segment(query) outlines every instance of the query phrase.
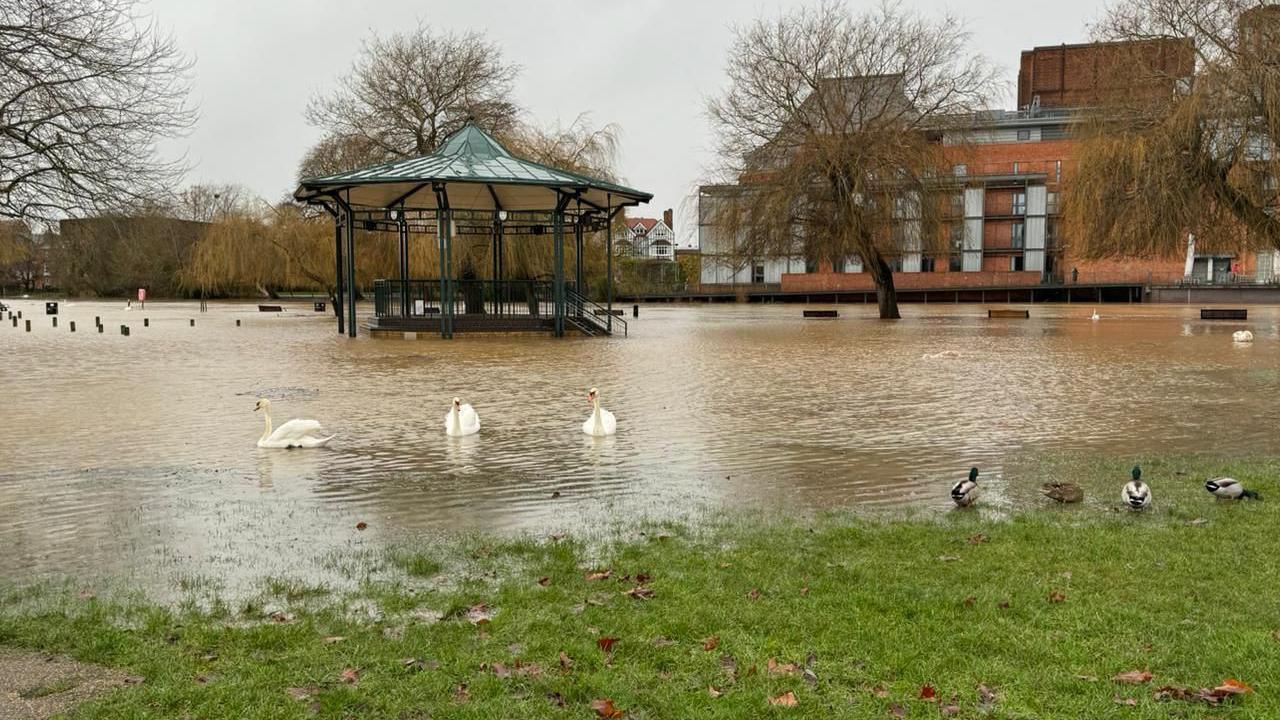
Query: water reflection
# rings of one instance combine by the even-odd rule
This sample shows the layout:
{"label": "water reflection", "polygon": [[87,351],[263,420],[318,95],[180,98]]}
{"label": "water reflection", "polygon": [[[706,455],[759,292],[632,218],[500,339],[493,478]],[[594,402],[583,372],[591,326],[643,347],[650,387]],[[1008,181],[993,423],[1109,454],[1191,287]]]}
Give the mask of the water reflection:
{"label": "water reflection", "polygon": [[[981,465],[993,491],[1008,458],[1044,452],[1077,452],[1120,457],[1157,453],[1273,451],[1280,393],[1280,311],[1253,307],[1249,323],[1200,322],[1195,307],[1101,306],[1102,321],[1090,321],[1090,306],[1034,306],[1031,321],[991,321],[979,306],[906,306],[902,323],[878,323],[867,306],[843,306],[838,321],[803,321],[798,306],[647,306],[627,339],[465,338],[454,342],[349,340],[336,335],[328,317],[305,312],[260,317],[251,305],[219,305],[202,315],[189,305],[150,305],[150,328],[112,304],[80,303],[64,307],[62,330],[37,321],[29,334],[0,325],[0,508],[9,520],[0,529],[0,575],[96,569],[149,573],[159,558],[176,572],[268,571],[304,550],[440,529],[561,528],[602,512],[669,516],[698,505],[807,506],[908,503],[945,508],[947,487],[971,465]],[[257,397],[270,397],[279,419],[314,417],[338,436],[324,451],[273,451],[254,448],[262,420],[250,412]],[[440,424],[455,394],[475,406],[485,422],[480,435],[449,439]],[[619,419],[619,435],[596,439],[580,432],[592,385]],[[97,314],[110,329],[128,321],[133,335],[66,332],[66,319],[91,328]],[[1252,345],[1233,346],[1230,333],[1247,327],[1256,335]],[[33,319],[43,306],[17,303]],[[368,521],[369,533],[351,531],[357,521]]]}

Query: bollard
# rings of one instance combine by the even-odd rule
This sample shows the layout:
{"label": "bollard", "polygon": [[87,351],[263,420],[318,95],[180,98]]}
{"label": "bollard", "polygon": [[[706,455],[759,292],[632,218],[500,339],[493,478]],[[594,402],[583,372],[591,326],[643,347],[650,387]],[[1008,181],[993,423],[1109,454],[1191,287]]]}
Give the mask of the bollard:
{"label": "bollard", "polygon": [[18,318],[15,316],[11,315],[10,317],[12,322],[12,325],[15,329],[18,325]]}
{"label": "bollard", "polygon": [[189,319],[190,327],[195,327],[195,320],[193,319]]}
{"label": "bollard", "polygon": [[144,327],[149,327],[149,318],[144,318]]}
{"label": "bollard", "polygon": [[239,327],[241,326],[241,321],[242,320],[238,319],[236,321],[236,326]]}
{"label": "bollard", "polygon": [[52,327],[56,328],[57,326],[58,328],[58,317],[53,315],[52,320]]}
{"label": "bollard", "polygon": [[100,318],[100,316],[95,316],[94,320],[95,324],[96,325],[100,325],[102,324]]}
{"label": "bollard", "polygon": [[30,332],[31,330],[31,321],[28,319],[24,321],[25,323],[25,328],[26,332]]}
{"label": "bollard", "polygon": [[633,305],[633,318],[638,318],[639,316],[639,308],[638,304],[634,304],[636,305]]}
{"label": "bollard", "polygon": [[74,320],[69,322],[69,328],[72,333],[76,332],[76,323]]}
{"label": "bollard", "polygon": [[104,332],[104,326],[100,324],[97,325],[97,330],[100,335]]}
{"label": "bollard", "polygon": [[120,325],[120,331],[122,336],[130,336],[130,328],[126,325]]}

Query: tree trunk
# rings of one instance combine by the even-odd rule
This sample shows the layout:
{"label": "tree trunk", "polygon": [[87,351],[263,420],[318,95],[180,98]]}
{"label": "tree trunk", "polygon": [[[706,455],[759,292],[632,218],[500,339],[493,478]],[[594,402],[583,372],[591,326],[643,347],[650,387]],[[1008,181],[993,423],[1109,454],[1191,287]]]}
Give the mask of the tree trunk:
{"label": "tree trunk", "polygon": [[878,250],[873,249],[867,258],[871,275],[876,287],[880,319],[900,319],[900,315],[894,283],[892,269]]}

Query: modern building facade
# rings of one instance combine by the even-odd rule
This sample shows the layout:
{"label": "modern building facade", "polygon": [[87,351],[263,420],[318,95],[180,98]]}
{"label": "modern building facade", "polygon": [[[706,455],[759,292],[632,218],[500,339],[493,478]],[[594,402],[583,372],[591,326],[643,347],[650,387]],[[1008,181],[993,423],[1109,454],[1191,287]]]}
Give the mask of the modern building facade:
{"label": "modern building facade", "polygon": [[[1039,47],[1022,53],[1018,84],[1019,110],[980,113],[964,129],[945,132],[940,142],[958,149],[951,169],[951,200],[942,214],[947,250],[926,253],[910,230],[911,218],[904,215],[898,255],[892,260],[898,289],[1010,288],[1060,284],[1167,284],[1171,283],[1280,282],[1280,253],[1200,255],[1190,239],[1185,258],[1132,258],[1089,260],[1074,256],[1059,224],[1062,192],[1071,175],[1075,145],[1069,129],[1078,112],[1114,93],[1133,95],[1176,92],[1180,83],[1189,82],[1194,68],[1194,51],[1188,40],[1168,39],[1136,43],[1108,43]],[[748,190],[746,183],[700,187],[698,236],[702,252],[701,282],[706,290],[745,285],[795,292],[858,291],[875,287],[856,256],[837,263],[795,256],[745,257],[713,229],[719,202],[733,202]],[[1136,76],[1124,61],[1137,53],[1158,75]]]}

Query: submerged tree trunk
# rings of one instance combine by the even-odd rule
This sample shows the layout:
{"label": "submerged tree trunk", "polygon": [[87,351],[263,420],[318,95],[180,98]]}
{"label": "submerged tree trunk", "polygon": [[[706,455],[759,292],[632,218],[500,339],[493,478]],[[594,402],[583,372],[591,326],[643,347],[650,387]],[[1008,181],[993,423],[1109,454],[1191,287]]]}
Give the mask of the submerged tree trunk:
{"label": "submerged tree trunk", "polygon": [[878,250],[873,248],[869,254],[867,260],[870,272],[876,287],[879,312],[880,319],[900,319],[896,290],[894,283],[892,269]]}

